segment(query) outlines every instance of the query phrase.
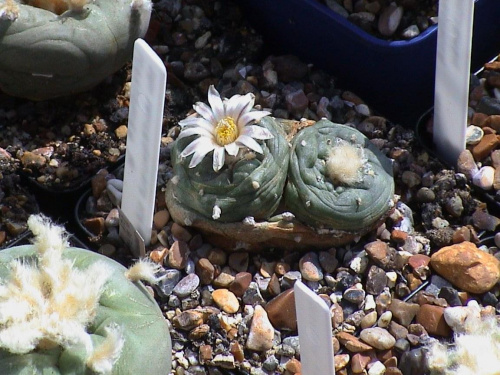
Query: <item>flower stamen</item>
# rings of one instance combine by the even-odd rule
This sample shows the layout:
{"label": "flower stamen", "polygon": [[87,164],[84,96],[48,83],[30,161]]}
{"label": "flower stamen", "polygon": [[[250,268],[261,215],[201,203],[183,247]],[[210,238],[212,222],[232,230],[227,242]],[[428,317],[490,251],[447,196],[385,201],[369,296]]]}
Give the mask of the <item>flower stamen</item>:
{"label": "flower stamen", "polygon": [[238,138],[239,134],[237,125],[232,117],[226,116],[217,122],[215,129],[215,134],[216,142],[221,146],[225,146],[233,142]]}

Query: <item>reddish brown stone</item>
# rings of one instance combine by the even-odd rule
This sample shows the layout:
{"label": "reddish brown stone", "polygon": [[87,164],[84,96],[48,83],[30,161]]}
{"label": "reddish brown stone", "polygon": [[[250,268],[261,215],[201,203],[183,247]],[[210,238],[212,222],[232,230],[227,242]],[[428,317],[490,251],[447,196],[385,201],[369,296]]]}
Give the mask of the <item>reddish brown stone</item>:
{"label": "reddish brown stone", "polygon": [[403,373],[396,367],[388,367],[385,372],[384,375],[403,375]]}
{"label": "reddish brown stone", "polygon": [[496,132],[500,131],[500,115],[489,115],[484,121],[481,126],[484,127],[490,127],[496,131]]}
{"label": "reddish brown stone", "polygon": [[377,240],[366,244],[364,248],[370,258],[376,262],[379,263],[385,259],[387,255],[388,246],[385,242]]}
{"label": "reddish brown stone", "polygon": [[245,358],[244,355],[244,349],[242,345],[236,341],[234,341],[230,343],[230,351],[233,355],[236,361],[241,362],[243,362]]}
{"label": "reddish brown stone", "polygon": [[174,222],[172,225],[171,230],[172,236],[176,239],[181,241],[188,242],[192,238],[192,234],[189,231],[189,230]]}
{"label": "reddish brown stone", "polygon": [[450,335],[451,331],[444,318],[444,308],[439,306],[425,304],[420,307],[419,313],[418,311],[416,318],[417,323],[421,324],[430,335],[435,335],[444,337],[448,337]]}
{"label": "reddish brown stone", "polygon": [[361,353],[357,353],[352,356],[351,363],[351,369],[354,374],[361,374],[365,370],[367,365],[372,361],[375,356],[374,352],[372,351],[373,352]]}
{"label": "reddish brown stone", "polygon": [[481,161],[489,155],[491,151],[495,149],[500,143],[500,142],[497,136],[493,134],[486,134],[477,145],[472,148],[472,153],[476,161]]}
{"label": "reddish brown stone", "polygon": [[200,358],[203,364],[203,362],[212,360],[213,354],[212,347],[209,345],[203,345],[199,347]]}
{"label": "reddish brown stone", "polygon": [[404,243],[406,240],[408,236],[408,234],[407,232],[396,229],[393,229],[391,233],[391,239],[396,242],[399,243]]}
{"label": "reddish brown stone", "polygon": [[285,369],[291,373],[293,374],[300,373],[301,371],[301,363],[295,358],[291,358],[285,365]]}
{"label": "reddish brown stone", "polygon": [[489,70],[500,71],[500,61],[495,60],[484,64],[484,69]]}
{"label": "reddish brown stone", "polygon": [[365,352],[373,349],[373,347],[361,341],[356,337],[346,332],[339,332],[335,336],[344,347],[348,350],[353,353]]}
{"label": "reddish brown stone", "polygon": [[103,169],[104,170],[100,171],[92,178],[91,183],[91,188],[93,197],[98,198],[102,193],[106,187],[107,182],[106,177],[108,173],[107,171]]}
{"label": "reddish brown stone", "polygon": [[471,124],[474,125],[482,127],[482,125],[488,116],[488,115],[479,112],[475,112],[471,119]]}
{"label": "reddish brown stone", "polygon": [[392,300],[389,306],[389,311],[391,311],[393,315],[393,319],[400,324],[405,327],[406,327],[410,324],[420,308],[418,304],[406,302],[402,301],[398,299],[392,299]]}
{"label": "reddish brown stone", "polygon": [[235,276],[229,287],[229,290],[233,292],[237,297],[242,297],[244,293],[248,288],[252,280],[252,274],[251,274],[247,272],[240,272],[235,275]]}
{"label": "reddish brown stone", "polygon": [[102,217],[95,217],[93,218],[85,219],[83,223],[86,229],[90,231],[93,235],[99,236],[103,234],[105,227],[105,219]]}
{"label": "reddish brown stone", "polygon": [[272,296],[276,296],[280,294],[281,292],[280,282],[278,277],[274,272],[270,279],[267,289],[267,292]]}
{"label": "reddish brown stone", "polygon": [[183,241],[175,241],[172,245],[169,252],[168,259],[168,263],[170,267],[181,270],[185,268],[187,264],[190,251],[189,247],[187,243]]}
{"label": "reddish brown stone", "polygon": [[422,254],[415,254],[417,255],[413,255],[408,259],[408,263],[413,269],[417,269],[421,267],[427,267],[430,261],[430,257],[426,255]]}
{"label": "reddish brown stone", "polygon": [[265,307],[269,320],[276,329],[295,331],[297,330],[297,319],[295,305],[295,297],[293,288],[290,288],[269,301]]}
{"label": "reddish brown stone", "polygon": [[460,243],[466,241],[470,241],[471,237],[471,233],[470,229],[466,226],[462,226],[455,230],[452,241],[456,244],[456,243]]}
{"label": "reddish brown stone", "polygon": [[197,261],[196,266],[196,272],[200,279],[201,284],[206,285],[210,284],[214,279],[215,272],[215,268],[214,267],[208,259],[204,258],[201,258]]}

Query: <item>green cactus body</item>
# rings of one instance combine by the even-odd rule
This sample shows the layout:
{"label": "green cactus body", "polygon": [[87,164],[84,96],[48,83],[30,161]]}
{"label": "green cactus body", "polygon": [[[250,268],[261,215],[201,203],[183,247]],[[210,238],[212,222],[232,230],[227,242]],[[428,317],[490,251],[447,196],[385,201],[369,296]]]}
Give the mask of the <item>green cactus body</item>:
{"label": "green cactus body", "polygon": [[18,4],[19,14],[16,20],[0,20],[0,89],[10,95],[41,100],[84,91],[91,88],[122,67],[131,58],[135,40],[145,34],[149,23],[151,8],[150,2],[146,1],[140,6],[132,8],[130,0],[105,0],[88,3],[81,13],[74,13],[59,16],[49,11],[23,4]]}
{"label": "green cactus body", "polygon": [[[114,365],[111,374],[136,374],[163,375],[169,373],[171,366],[171,346],[168,325],[155,301],[150,295],[142,283],[131,281],[124,276],[125,268],[114,261],[99,254],[76,248],[66,248],[63,253],[63,258],[73,261],[76,269],[85,269],[96,261],[105,262],[111,272],[99,301],[95,318],[87,328],[94,346],[102,343],[106,334],[104,329],[113,322],[122,328],[124,343],[120,356]],[[40,349],[24,354],[14,354],[6,350],[0,350],[0,374],[7,375],[90,375],[95,373],[85,365],[85,350],[79,346],[64,348],[58,346],[50,349]],[[35,248],[32,244],[8,249],[0,252],[0,280],[7,280],[11,271],[10,264],[15,259],[22,259],[26,262],[36,262]]]}
{"label": "green cactus body", "polygon": [[[375,223],[390,207],[394,192],[394,184],[391,161],[384,155],[361,133],[355,129],[344,125],[335,124],[326,120],[321,120],[314,125],[300,131],[293,140],[288,176],[288,182],[285,188],[285,201],[288,209],[295,214],[298,219],[307,224],[316,227],[324,227],[340,230],[355,231],[363,229]],[[327,170],[327,160],[332,154],[332,148],[343,144],[354,149],[362,160],[340,160],[340,166],[344,163],[359,163],[359,171],[354,171],[360,175],[349,177],[349,182],[334,181],[329,176]]]}
{"label": "green cactus body", "polygon": [[279,204],[286,179],[286,167],[289,161],[289,147],[283,131],[272,117],[263,117],[258,125],[265,127],[273,134],[273,138],[262,142],[263,154],[257,154],[251,159],[243,157],[236,161],[231,165],[227,165],[217,172],[212,171],[212,157],[205,157],[202,162],[193,168],[188,168],[190,157],[183,159],[179,157],[181,151],[192,141],[194,137],[188,137],[177,140],[172,151],[172,161],[175,176],[174,193],[175,197],[181,205],[194,211],[211,220],[214,218],[214,206],[220,208],[220,216],[216,219],[221,222],[238,222],[249,216],[259,219],[266,219],[275,211]]}

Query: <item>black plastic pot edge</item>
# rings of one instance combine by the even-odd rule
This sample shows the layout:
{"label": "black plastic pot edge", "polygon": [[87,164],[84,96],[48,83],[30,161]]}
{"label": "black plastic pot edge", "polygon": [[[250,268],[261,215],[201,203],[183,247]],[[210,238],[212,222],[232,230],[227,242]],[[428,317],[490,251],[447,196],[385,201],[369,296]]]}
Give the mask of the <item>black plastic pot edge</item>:
{"label": "black plastic pot edge", "polygon": [[[91,249],[97,250],[96,243],[99,239],[99,236],[97,236],[93,233],[88,230],[83,224],[81,219],[84,215],[85,203],[92,193],[90,186],[88,188],[81,192],[73,207],[72,214],[70,221],[72,223],[72,227],[78,237]],[[114,175],[119,175],[123,172],[124,168],[124,158],[123,161],[120,165],[114,165],[112,169],[108,172]]]}
{"label": "black plastic pot edge", "polygon": [[[50,216],[58,219],[62,221],[67,221],[71,218],[71,214],[67,214],[68,207],[73,207],[79,196],[91,187],[91,181],[95,174],[85,178],[78,184],[67,189],[54,187],[54,188],[45,186],[39,183],[31,176],[25,172],[20,171],[20,175],[25,185],[29,187],[39,203],[41,210]],[[121,155],[116,162],[107,162],[109,163],[100,169],[110,169],[115,170],[124,164],[125,159],[125,155]]]}
{"label": "black plastic pot edge", "polygon": [[83,211],[85,207],[85,203],[91,194],[91,190],[87,189],[86,191],[81,194],[74,207],[73,212],[73,219],[77,236],[91,248],[93,249],[95,248],[95,244],[92,239],[98,240],[98,236],[89,231],[83,224],[80,218],[82,217]]}

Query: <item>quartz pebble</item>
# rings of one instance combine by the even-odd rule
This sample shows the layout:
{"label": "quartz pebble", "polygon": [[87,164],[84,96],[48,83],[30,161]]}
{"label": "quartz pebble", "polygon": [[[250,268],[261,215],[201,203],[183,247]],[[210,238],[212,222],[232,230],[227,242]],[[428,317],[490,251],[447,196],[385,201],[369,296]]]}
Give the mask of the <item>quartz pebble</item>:
{"label": "quartz pebble", "polygon": [[369,345],[377,349],[382,350],[390,349],[394,346],[396,341],[394,337],[386,330],[382,328],[376,327],[371,328],[367,328],[362,330],[360,334],[360,339]]}
{"label": "quartz pebble", "polygon": [[473,184],[478,187],[485,190],[490,190],[493,186],[495,173],[495,169],[493,167],[489,166],[485,166],[481,168],[480,168],[478,172],[473,176]]}
{"label": "quartz pebble", "polygon": [[272,348],[274,335],[274,328],[270,321],[265,310],[262,306],[258,305],[255,308],[246,344],[246,348],[257,351],[265,351]]}

